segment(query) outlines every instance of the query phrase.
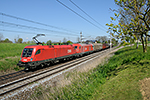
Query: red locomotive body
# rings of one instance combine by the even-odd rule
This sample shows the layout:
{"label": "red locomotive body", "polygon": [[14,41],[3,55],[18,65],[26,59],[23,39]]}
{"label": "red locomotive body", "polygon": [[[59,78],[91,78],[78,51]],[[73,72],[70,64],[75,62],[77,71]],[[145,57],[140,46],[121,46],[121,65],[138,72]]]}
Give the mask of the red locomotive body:
{"label": "red locomotive body", "polygon": [[83,54],[87,54],[92,52],[93,50],[93,45],[91,44],[82,44],[76,43],[78,44],[73,44],[71,45],[75,46],[76,54],[78,56],[82,56]]}
{"label": "red locomotive body", "polygon": [[82,52],[85,53],[91,53],[89,52],[93,51],[93,45],[91,44],[82,44]]}
{"label": "red locomotive body", "polygon": [[55,58],[57,58],[71,55],[75,54],[76,52],[73,45],[55,45],[53,46],[55,55],[54,59]]}
{"label": "red locomotive body", "polygon": [[72,44],[75,48],[77,54],[78,54],[82,53],[81,48],[82,48],[81,44],[77,43],[76,44]]}
{"label": "red locomotive body", "polygon": [[103,49],[105,49],[109,47],[109,44],[105,43],[103,45]]}
{"label": "red locomotive body", "polygon": [[36,46],[26,46],[23,51],[21,57],[21,61],[24,62],[28,62],[39,61],[47,59],[51,59],[49,58],[53,59],[54,58],[54,54],[53,51],[54,53],[54,48],[51,48],[48,46],[34,45]]}
{"label": "red locomotive body", "polygon": [[34,68],[40,65],[48,64],[52,63],[61,59],[65,59],[66,58],[75,56],[76,52],[75,47],[72,45],[56,45],[52,46],[50,45],[48,46],[37,45],[33,46],[26,46],[23,51],[21,55],[21,59],[17,65],[21,67],[25,67],[27,69]]}

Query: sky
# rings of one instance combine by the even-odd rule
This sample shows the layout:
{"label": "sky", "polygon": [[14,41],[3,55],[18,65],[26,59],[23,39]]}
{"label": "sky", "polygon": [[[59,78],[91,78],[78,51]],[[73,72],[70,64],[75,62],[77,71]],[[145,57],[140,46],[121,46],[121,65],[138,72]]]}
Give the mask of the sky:
{"label": "sky", "polygon": [[[4,39],[8,38],[9,39],[14,42],[14,39],[21,38],[22,38],[24,42],[31,41],[33,37],[37,34],[45,34],[45,36],[38,37],[38,40],[45,42],[49,40],[51,40],[54,42],[63,42],[63,39],[66,38],[66,40],[70,40],[74,42],[77,42],[77,38],[80,37],[80,33],[81,31],[84,38],[84,40],[89,40],[94,39],[98,36],[108,36],[107,29],[106,23],[110,23],[111,19],[109,18],[114,15],[110,8],[113,9],[118,9],[117,5],[114,2],[114,0],[63,0],[59,0],[60,2],[56,0],[0,0],[0,34],[2,34]],[[80,8],[85,12],[85,13],[82,12],[79,8]],[[78,9],[74,4],[75,4],[79,7]],[[61,1],[64,5],[60,4]],[[89,16],[85,15],[88,14]]]}

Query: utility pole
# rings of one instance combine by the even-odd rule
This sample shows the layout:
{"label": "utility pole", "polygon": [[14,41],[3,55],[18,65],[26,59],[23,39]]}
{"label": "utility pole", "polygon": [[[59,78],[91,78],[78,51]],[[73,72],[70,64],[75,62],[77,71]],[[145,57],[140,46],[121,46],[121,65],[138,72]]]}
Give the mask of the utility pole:
{"label": "utility pole", "polygon": [[82,44],[82,32],[80,32],[80,38]]}
{"label": "utility pole", "polygon": [[110,52],[111,50],[111,34],[110,36]]}

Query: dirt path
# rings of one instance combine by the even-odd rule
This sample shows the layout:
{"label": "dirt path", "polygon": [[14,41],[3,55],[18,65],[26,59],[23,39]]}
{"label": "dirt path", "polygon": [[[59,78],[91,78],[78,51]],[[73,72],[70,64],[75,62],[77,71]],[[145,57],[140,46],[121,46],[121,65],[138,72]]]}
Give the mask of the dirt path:
{"label": "dirt path", "polygon": [[140,80],[141,87],[141,91],[140,89],[142,96],[143,94],[143,100],[150,100],[150,78],[146,78],[142,80]]}

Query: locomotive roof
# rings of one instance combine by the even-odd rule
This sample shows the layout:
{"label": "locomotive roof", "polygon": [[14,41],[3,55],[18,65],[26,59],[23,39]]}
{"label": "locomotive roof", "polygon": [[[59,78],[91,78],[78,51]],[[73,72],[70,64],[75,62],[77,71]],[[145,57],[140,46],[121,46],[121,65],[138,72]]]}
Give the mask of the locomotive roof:
{"label": "locomotive roof", "polygon": [[53,45],[54,48],[59,48],[68,47],[72,47],[74,45]]}
{"label": "locomotive roof", "polygon": [[84,44],[81,43],[79,44],[83,46],[88,45],[93,45],[91,44]]}
{"label": "locomotive roof", "polygon": [[52,48],[50,47],[55,48],[59,48],[68,47],[72,47],[74,45],[29,45],[24,48]]}
{"label": "locomotive roof", "polygon": [[43,45],[30,45],[26,46],[26,48],[30,48],[41,47]]}

